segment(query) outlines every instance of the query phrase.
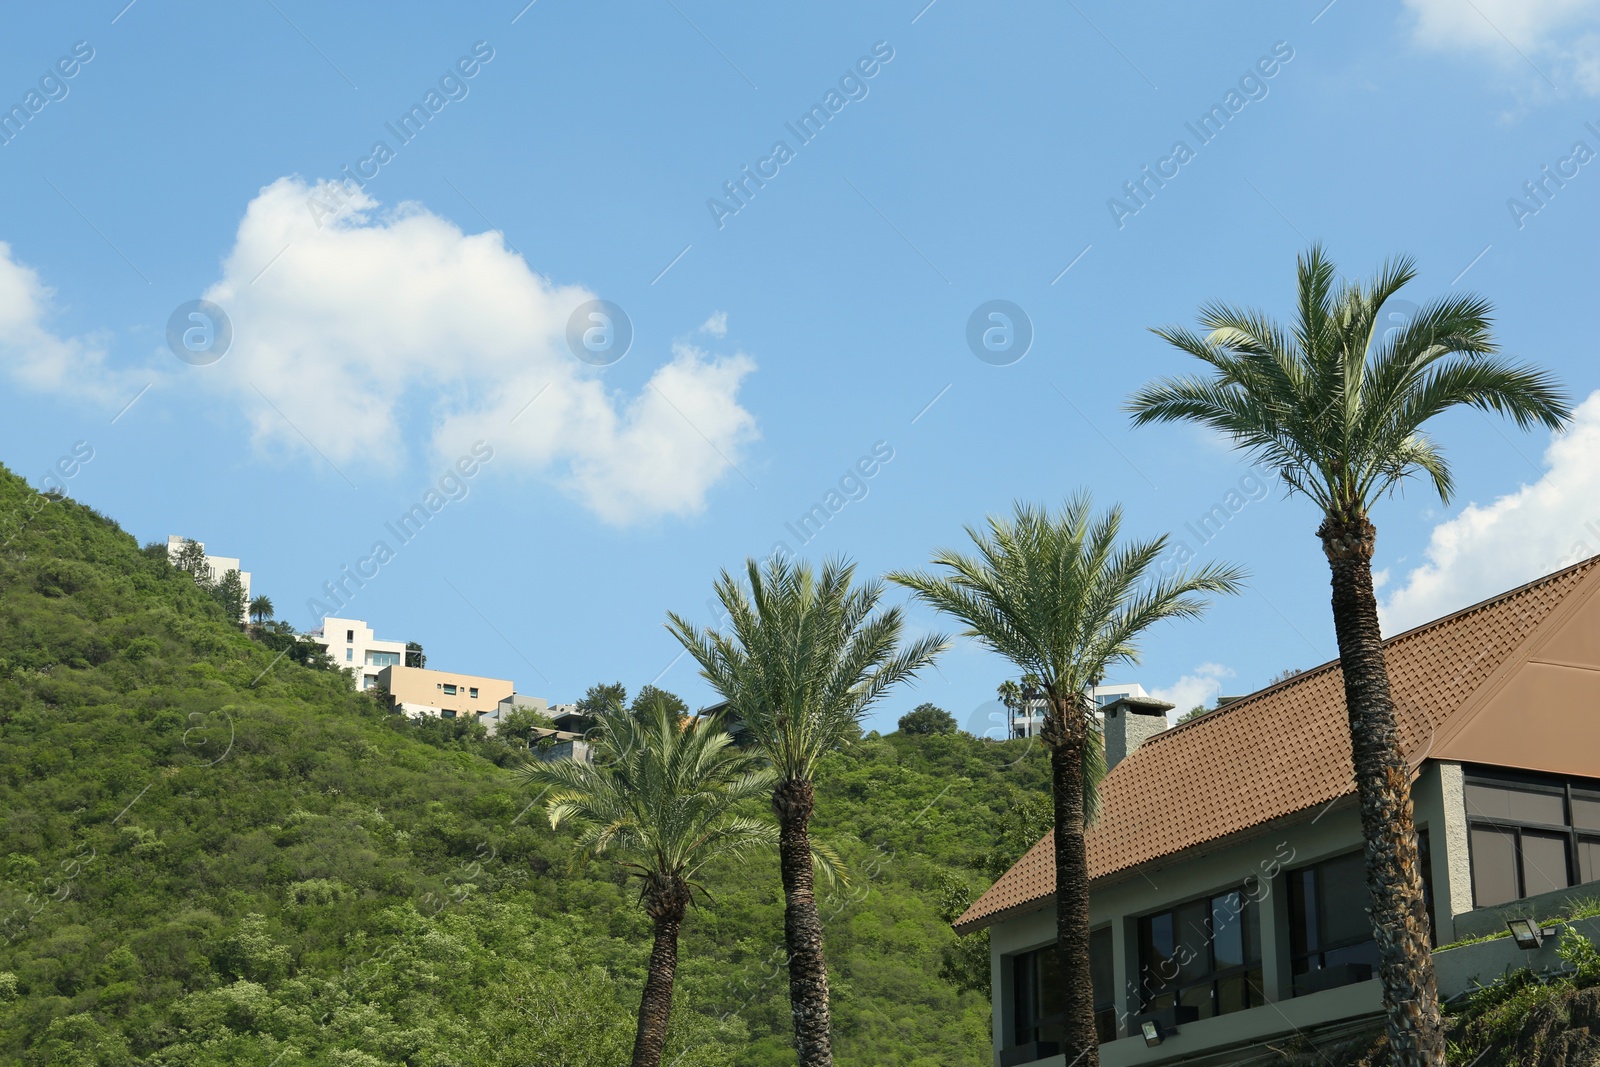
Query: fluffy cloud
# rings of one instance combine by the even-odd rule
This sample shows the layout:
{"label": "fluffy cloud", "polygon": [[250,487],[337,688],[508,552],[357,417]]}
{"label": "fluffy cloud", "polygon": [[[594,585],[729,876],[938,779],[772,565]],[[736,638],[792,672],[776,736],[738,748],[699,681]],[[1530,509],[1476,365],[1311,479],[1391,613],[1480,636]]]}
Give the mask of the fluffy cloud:
{"label": "fluffy cloud", "polygon": [[15,260],[9,245],[0,241],[0,357],[7,371],[20,385],[33,390],[83,397],[103,405],[127,403],[148,380],[107,366],[103,337],[62,337],[45,326],[55,309],[54,291],[44,285],[37,271]]}
{"label": "fluffy cloud", "polygon": [[[283,178],[264,189],[248,206],[220,279],[204,296],[227,310],[234,327],[233,349],[213,368],[215,380],[245,407],[258,445],[312,455],[315,448],[343,470],[392,470],[406,456],[408,439],[420,424],[436,459],[452,457],[479,437],[491,443],[498,457],[554,480],[604,519],[616,523],[700,511],[710,488],[728,475],[756,433],[755,418],[738,403],[738,390],[754,364],[742,354],[721,359],[680,343],[634,398],[606,391],[598,370],[576,360],[565,343],[568,317],[594,293],[545,281],[493,233],[469,234],[414,203],[380,214],[377,203],[357,192],[333,220],[309,207],[312,199],[335,204],[344,193],[328,182],[312,188],[298,178]],[[632,359],[649,358],[636,344]]]}
{"label": "fluffy cloud", "polygon": [[1222,679],[1234,677],[1235,671],[1219,663],[1204,663],[1195,668],[1193,673],[1183,675],[1172,686],[1151,690],[1151,696],[1176,705],[1168,717],[1175,719],[1200,704],[1210,704],[1222,691]]}
{"label": "fluffy cloud", "polygon": [[1402,577],[1390,577],[1394,590],[1380,606],[1384,633],[1391,634],[1419,625],[1600,552],[1600,466],[1594,459],[1600,452],[1600,391],[1579,405],[1570,431],[1553,439],[1543,458],[1548,469],[1540,479],[1486,505],[1469,504],[1459,515],[1435,527],[1425,552],[1426,562]]}
{"label": "fluffy cloud", "polygon": [[707,333],[719,339],[726,336],[728,314],[724,311],[716,311],[700,327],[701,332]]}
{"label": "fluffy cloud", "polygon": [[1569,83],[1590,94],[1600,94],[1600,0],[1404,0],[1414,19],[1413,30],[1416,40],[1425,46],[1446,50],[1464,50],[1494,58],[1507,67],[1532,65],[1564,89]]}

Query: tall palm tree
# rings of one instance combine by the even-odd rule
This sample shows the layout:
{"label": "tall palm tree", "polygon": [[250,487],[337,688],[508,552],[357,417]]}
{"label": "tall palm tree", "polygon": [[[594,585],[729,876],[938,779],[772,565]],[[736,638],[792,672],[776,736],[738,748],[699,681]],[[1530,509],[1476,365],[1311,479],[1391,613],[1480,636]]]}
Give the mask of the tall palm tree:
{"label": "tall palm tree", "polygon": [[731,748],[731,738],[713,719],[683,726],[662,700],[651,709],[603,718],[594,741],[596,763],[567,759],[527,765],[518,772],[523,782],[546,789],[546,809],[553,827],[567,821],[577,826],[579,844],[593,854],[615,853],[624,867],[642,880],[641,901],[653,925],[654,940],[641,1002],[632,1061],[633,1067],[658,1067],[666,1040],[677,961],[679,932],[696,888],[696,874],[715,858],[743,856],[776,840],[777,827],[734,810],[742,801],[769,793],[774,775],[755,757]]}
{"label": "tall palm tree", "polygon": [[1008,712],[1007,721],[1007,740],[1014,739],[1014,724],[1016,716],[1021,705],[1022,693],[1021,687],[1015,680],[1007,679],[997,687],[997,696]]}
{"label": "tall palm tree", "polygon": [[1084,834],[1095,813],[1098,781],[1104,775],[1104,749],[1089,689],[1114,666],[1137,663],[1140,638],[1159,621],[1201,616],[1209,594],[1236,592],[1243,574],[1235,568],[1213,564],[1191,572],[1162,573],[1166,536],[1120,544],[1121,511],[1116,506],[1097,516],[1086,493],[1069,498],[1059,515],[1019,502],[1012,518],[990,517],[986,530],[966,527],[977,555],[940,549],[932,559],[939,572],[894,572],[889,579],[913,590],[916,598],[965,623],[965,635],[976,638],[1035,678],[1048,703],[1040,737],[1051,754],[1058,956],[1064,982],[1064,1049],[1068,1063],[1097,1067],[1099,1062],[1089,958],[1089,878]]}
{"label": "tall palm tree", "polygon": [[1332,608],[1344,684],[1371,902],[1391,1048],[1404,1067],[1444,1064],[1444,1044],[1419,871],[1408,767],[1399,748],[1371,573],[1376,531],[1370,517],[1375,503],[1412,476],[1425,476],[1446,503],[1454,485],[1446,458],[1422,427],[1437,414],[1462,405],[1507,416],[1520,428],[1561,428],[1571,416],[1570,403],[1551,375],[1496,357],[1488,302],[1467,294],[1444,297],[1423,307],[1403,326],[1382,332],[1384,307],[1416,273],[1410,258],[1393,259],[1365,284],[1335,283],[1336,268],[1319,245],[1298,258],[1296,317],[1289,330],[1262,313],[1215,303],[1200,310],[1205,335],[1181,328],[1156,329],[1155,334],[1208,365],[1202,375],[1158,380],[1135,393],[1127,404],[1136,424],[1186,421],[1210,427],[1277,471],[1290,492],[1310,497],[1322,514],[1318,534],[1331,570]]}
{"label": "tall palm tree", "polygon": [[259,625],[271,619],[275,613],[275,608],[270,598],[265,595],[259,595],[250,600],[248,608],[250,617]]}
{"label": "tall palm tree", "polygon": [[840,560],[827,561],[818,574],[808,563],[772,559],[765,566],[748,559],[745,582],[723,570],[714,589],[730,623],[731,633],[700,627],[673,613],[668,627],[700,665],[702,675],[728,702],[730,715],[741,720],[756,749],[766,756],[777,775],[770,798],[780,826],[779,846],[792,1012],[800,1067],[829,1067],[832,1063],[828,982],[816,899],[809,822],[815,806],[814,779],[820,760],[852,740],[868,708],[895,684],[910,678],[948,645],[942,636],[926,636],[900,649],[904,621],[900,608],[876,610],[884,588],[877,580],[854,585],[854,565]]}

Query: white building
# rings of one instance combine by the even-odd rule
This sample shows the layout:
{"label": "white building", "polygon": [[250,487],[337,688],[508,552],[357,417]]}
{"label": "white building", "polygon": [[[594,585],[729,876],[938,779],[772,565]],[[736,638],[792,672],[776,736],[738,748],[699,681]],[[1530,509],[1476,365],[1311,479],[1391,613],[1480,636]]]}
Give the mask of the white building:
{"label": "white building", "polygon": [[[1010,710],[1008,736],[1013,739],[1037,736],[1043,724],[1047,711],[1046,699],[1039,695]],[[1134,683],[1093,686],[1090,690],[1090,695],[1098,708],[1102,709],[1109,704],[1124,698],[1148,699],[1148,695],[1141,685]],[[1097,711],[1097,718],[1103,718],[1103,712]]]}
{"label": "white building", "polygon": [[376,639],[373,629],[361,620],[326,617],[320,629],[308,635],[320,645],[337,664],[355,676],[358,689],[368,689],[378,683],[379,673],[387,666],[403,666],[405,662],[405,642]]}
{"label": "white building", "polygon": [[[241,562],[238,558],[213,556],[208,553],[204,558],[210,571],[209,580],[213,582],[220,581],[230,570],[238,572],[243,589],[245,605],[240,622],[248,622],[248,605],[251,598],[251,574],[242,569]],[[169,559],[175,562],[187,541],[192,540],[179,535],[168,535],[167,550]],[[195,542],[204,553],[205,547],[204,542]]]}

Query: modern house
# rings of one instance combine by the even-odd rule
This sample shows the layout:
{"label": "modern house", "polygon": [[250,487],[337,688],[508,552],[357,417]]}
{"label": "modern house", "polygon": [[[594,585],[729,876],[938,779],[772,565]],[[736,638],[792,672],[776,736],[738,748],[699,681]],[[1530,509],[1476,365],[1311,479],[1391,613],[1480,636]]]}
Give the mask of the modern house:
{"label": "modern house", "polygon": [[379,672],[378,683],[387,692],[392,709],[412,717],[432,716],[445,718],[474,717],[498,711],[500,704],[514,694],[513,681],[390,664]]}
{"label": "modern house", "polygon": [[[1031,690],[1024,690],[1023,698],[1016,707],[1008,709],[1009,727],[1006,736],[1013,739],[1037,736],[1047,714],[1047,704],[1045,698]],[[1133,683],[1093,686],[1089,692],[1091,698],[1102,711],[1109,704],[1125,697],[1147,698],[1147,694],[1140,684]]]}
{"label": "modern house", "polygon": [[313,631],[309,636],[320,645],[337,664],[355,677],[358,689],[369,689],[378,684],[380,672],[387,666],[405,666],[405,642],[377,640],[373,629],[362,620],[327,617],[319,630]]}
{"label": "modern house", "polygon": [[[242,570],[241,561],[237,558],[213,556],[208,553],[204,558],[210,572],[209,577],[212,582],[220,581],[229,571],[238,572],[242,587],[245,606],[240,622],[248,622],[248,605],[251,598],[251,573]],[[180,535],[169,535],[167,542],[167,552],[169,559],[176,561],[183,549],[185,544],[191,540]],[[206,545],[202,542],[195,542],[203,553]]]}
{"label": "modern house", "polygon": [[[1270,1050],[1294,1039],[1320,1046],[1381,1026],[1381,1011],[1341,676],[1336,662],[1309,670],[1169,730],[1162,702],[1123,697],[1104,708],[1109,772],[1086,844],[1091,878],[1091,964],[1103,1065],[1271,1063]],[[1456,997],[1517,967],[1560,967],[1553,940],[1528,935],[1455,946],[1463,938],[1507,932],[1509,918],[1561,919],[1575,898],[1600,894],[1600,559],[1596,558],[1385,641],[1403,753],[1411,766],[1413,798],[1441,997]],[[994,1054],[998,1067],[1062,1067],[1052,844],[1047,835],[957,920],[958,933],[990,930]],[[1592,938],[1600,919],[1573,923]]]}
{"label": "modern house", "polygon": [[519,710],[532,712],[539,715],[548,717],[550,713],[548,702],[543,698],[532,697],[514,692],[499,702],[494,709],[480,716],[480,721],[492,736],[497,733],[502,719],[511,712]]}

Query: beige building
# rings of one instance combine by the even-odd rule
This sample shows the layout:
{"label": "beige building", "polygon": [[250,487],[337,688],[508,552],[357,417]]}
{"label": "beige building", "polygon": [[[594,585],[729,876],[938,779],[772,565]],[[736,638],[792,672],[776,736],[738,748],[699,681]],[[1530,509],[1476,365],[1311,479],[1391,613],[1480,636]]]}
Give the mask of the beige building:
{"label": "beige building", "polygon": [[393,709],[412,717],[430,716],[452,718],[498,713],[501,702],[509,699],[514,693],[513,681],[397,665],[383,667],[378,676],[378,683],[387,691]]}
{"label": "beige building", "polygon": [[[1381,1029],[1383,1020],[1340,669],[1336,660],[1169,729],[1161,702],[1126,698],[1104,707],[1109,772],[1100,790],[1100,815],[1086,835],[1090,883],[1090,965],[1102,1064],[1259,1064],[1290,1039],[1315,1046],[1329,1063],[1342,1063],[1339,1041]],[[1518,968],[1562,970],[1555,937],[1513,939],[1507,920],[1533,917],[1559,927],[1578,899],[1600,894],[1600,556],[1384,642],[1402,751],[1411,768],[1415,817],[1440,995],[1453,998]],[[956,921],[957,933],[990,930],[994,1057],[997,1067],[1063,1067],[1077,1055],[1062,1046],[1062,977],[1055,953],[1055,874],[1051,836],[1044,837]],[[1592,938],[1600,929],[1600,917],[1571,924]]]}
{"label": "beige building", "polygon": [[405,666],[405,642],[376,639],[373,629],[362,620],[326,617],[321,628],[308,635],[320,644],[335,663],[355,677],[357,689],[369,689],[378,684],[380,671],[389,666]]}

